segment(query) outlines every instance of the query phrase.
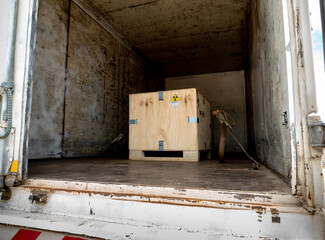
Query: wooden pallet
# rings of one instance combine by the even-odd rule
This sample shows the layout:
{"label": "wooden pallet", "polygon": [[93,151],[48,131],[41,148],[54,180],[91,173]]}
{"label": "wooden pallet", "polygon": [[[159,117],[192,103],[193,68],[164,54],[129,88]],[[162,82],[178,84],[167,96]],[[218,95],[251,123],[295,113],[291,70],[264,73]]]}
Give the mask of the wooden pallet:
{"label": "wooden pallet", "polygon": [[[196,162],[200,160],[200,156],[202,151],[161,151],[163,152],[155,151],[150,151],[134,150],[130,150],[129,153],[129,159],[132,160],[141,160],[162,161],[181,161]],[[207,157],[209,158],[211,154],[209,150],[207,153]]]}

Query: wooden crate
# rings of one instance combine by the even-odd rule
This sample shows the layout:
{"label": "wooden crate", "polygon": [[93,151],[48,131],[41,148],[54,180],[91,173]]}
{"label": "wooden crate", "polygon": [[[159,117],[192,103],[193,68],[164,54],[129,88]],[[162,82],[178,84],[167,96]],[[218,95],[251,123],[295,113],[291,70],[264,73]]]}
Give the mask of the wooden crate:
{"label": "wooden crate", "polygon": [[211,124],[210,103],[195,88],[190,89],[175,90],[160,92],[155,92],[136,94],[131,94],[129,98],[129,159],[134,160],[161,160],[198,161],[200,157],[200,151],[207,151],[211,150]]}

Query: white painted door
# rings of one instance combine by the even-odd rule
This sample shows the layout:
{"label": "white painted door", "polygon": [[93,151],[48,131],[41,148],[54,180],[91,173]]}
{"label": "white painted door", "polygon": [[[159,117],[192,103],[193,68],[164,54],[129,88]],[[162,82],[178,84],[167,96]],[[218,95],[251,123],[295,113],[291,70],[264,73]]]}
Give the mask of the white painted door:
{"label": "white painted door", "polygon": [[12,186],[16,182],[21,181],[26,173],[27,165],[27,156],[29,120],[31,101],[31,87],[34,47],[35,43],[37,7],[38,0],[0,0],[0,85],[0,163],[0,190],[2,193],[6,191],[8,186]]}
{"label": "white painted door", "polygon": [[315,143],[314,130],[314,125],[322,125],[324,114],[323,92],[324,70],[323,50],[321,17],[320,10],[320,1],[293,1],[283,0],[286,43],[286,47],[288,70],[288,74],[291,78],[289,86],[292,101],[291,106],[292,109],[290,117],[293,128],[292,135],[293,156],[292,173],[292,187],[293,193],[303,196],[307,207],[313,208],[324,207],[324,182],[323,163],[321,158],[323,151],[321,147],[324,145],[320,142]]}

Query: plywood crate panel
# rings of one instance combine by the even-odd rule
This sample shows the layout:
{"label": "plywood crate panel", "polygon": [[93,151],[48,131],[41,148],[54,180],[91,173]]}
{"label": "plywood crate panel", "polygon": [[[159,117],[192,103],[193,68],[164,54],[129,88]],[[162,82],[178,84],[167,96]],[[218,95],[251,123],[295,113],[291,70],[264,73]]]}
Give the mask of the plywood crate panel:
{"label": "plywood crate panel", "polygon": [[[186,160],[199,161],[199,151],[211,149],[211,124],[210,103],[194,88],[190,89],[172,90],[171,91],[131,94],[129,98],[129,141],[130,159],[137,160],[142,160],[146,159],[153,160]],[[170,151],[183,151],[183,157],[167,157],[163,154],[157,157],[145,157],[146,151],[157,151],[161,152]]]}

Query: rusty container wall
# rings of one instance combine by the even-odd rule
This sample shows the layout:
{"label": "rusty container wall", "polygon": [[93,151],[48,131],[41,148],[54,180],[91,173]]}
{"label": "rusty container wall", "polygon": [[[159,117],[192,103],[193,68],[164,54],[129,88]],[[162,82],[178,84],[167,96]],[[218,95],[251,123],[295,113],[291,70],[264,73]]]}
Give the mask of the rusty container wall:
{"label": "rusty container wall", "polygon": [[281,1],[262,1],[252,0],[250,9],[249,28],[249,61],[248,68],[246,73],[247,77],[247,96],[248,122],[248,142],[258,158],[272,168],[288,179],[291,179],[290,127],[285,120],[285,116],[288,112],[289,107],[287,79],[286,59],[282,5]]}
{"label": "rusty container wall", "polygon": [[127,136],[117,145],[111,146],[112,140],[120,134],[128,135],[128,94],[161,89],[162,83],[161,75],[122,44],[120,39],[116,38],[76,4],[65,0],[44,0],[39,2],[39,7],[37,31],[37,41],[35,55],[33,93],[29,151],[29,158],[46,158],[92,156],[118,151],[122,148],[127,148]]}
{"label": "rusty container wall", "polygon": [[[118,145],[111,145],[112,140],[120,134],[128,136],[128,95],[134,93],[163,90],[161,73],[140,58],[118,38],[112,34],[80,6],[73,1],[61,0],[44,0],[39,2],[36,55],[35,59],[33,97],[29,157],[36,158],[92,156],[119,151],[123,148],[127,149],[127,136]],[[176,78],[174,85],[170,85],[167,78],[167,88],[198,87],[203,94],[208,96],[213,107],[223,108],[236,118],[237,125],[236,133],[241,143],[255,153],[258,159],[262,161],[289,179],[291,172],[289,126],[283,124],[283,116],[288,110],[287,87],[283,29],[282,6],[280,1],[270,2],[253,0],[249,3],[240,3],[250,8],[249,17],[242,23],[240,16],[244,16],[246,7],[242,6],[236,21],[244,33],[248,27],[248,45],[243,37],[234,56],[240,56],[236,64],[231,61],[233,68],[216,69],[211,70],[219,80],[226,79],[232,90],[219,101],[220,94],[210,97],[196,85],[190,86],[192,80],[188,77],[182,80]],[[180,72],[176,74],[173,67],[168,70],[169,64],[165,64],[164,74],[169,77],[180,76]],[[239,147],[232,141],[228,139],[228,152],[240,152]],[[126,18],[119,19],[131,24],[136,24],[128,19],[131,15],[125,10]],[[247,59],[246,82],[244,82],[244,59],[246,55]],[[152,14],[151,8],[156,8],[154,5],[140,7]],[[220,42],[218,49],[232,49],[231,45],[226,48]],[[230,88],[219,88],[220,93],[225,93]],[[215,145],[218,141],[218,132],[215,131]],[[178,67],[176,71],[186,70],[190,65],[185,68]],[[226,55],[227,61],[236,59]],[[201,60],[201,68],[207,62]],[[211,90],[208,83],[204,88]],[[223,72],[236,69],[241,71]],[[210,59],[217,58],[215,53]],[[199,80],[197,85],[204,86]],[[150,52],[143,52],[151,57]],[[183,80],[184,84],[176,85]],[[234,72],[234,77],[228,77]],[[235,100],[230,97],[237,96]],[[162,56],[157,60],[163,60]],[[217,16],[212,14],[212,18]]]}

